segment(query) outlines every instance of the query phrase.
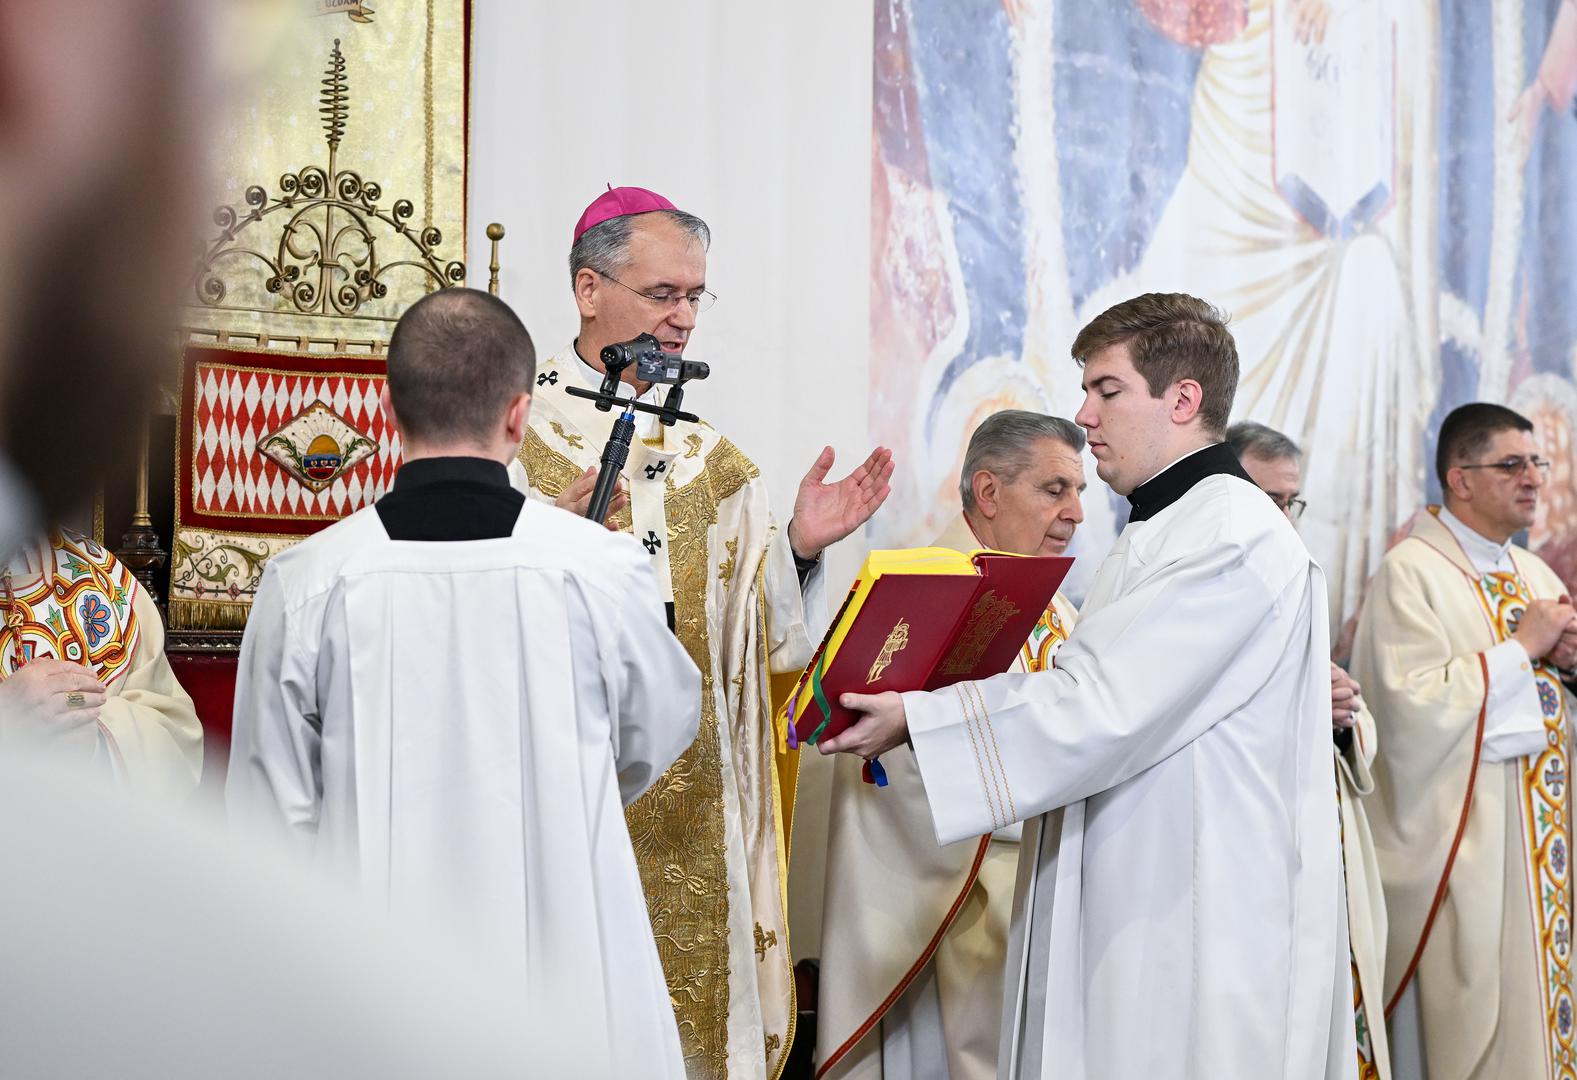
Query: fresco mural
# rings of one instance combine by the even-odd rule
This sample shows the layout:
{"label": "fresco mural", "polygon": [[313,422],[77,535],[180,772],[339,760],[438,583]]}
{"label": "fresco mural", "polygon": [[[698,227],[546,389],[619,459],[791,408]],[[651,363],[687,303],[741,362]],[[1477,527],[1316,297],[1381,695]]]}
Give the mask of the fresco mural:
{"label": "fresco mural", "polygon": [[[1544,453],[1555,461],[1544,507],[1528,542],[1577,586],[1577,386],[1574,381],[1577,166],[1577,14],[1557,0],[1115,0],[879,0],[875,14],[871,435],[902,456],[901,487],[871,530],[877,547],[927,543],[957,509],[956,476],[969,431],[988,412],[1011,405],[1073,415],[1082,395],[1068,347],[1079,326],[1112,303],[1143,291],[1189,291],[1229,312],[1244,367],[1233,418],[1259,420],[1289,433],[1305,447],[1307,508],[1300,530],[1332,581],[1332,614],[1339,627],[1396,532],[1425,501],[1439,498],[1430,449],[1442,415],[1469,399],[1506,401],[1535,419]],[[1074,587],[1081,591],[1126,519],[1126,502],[1103,488],[1087,461],[1091,486]]]}

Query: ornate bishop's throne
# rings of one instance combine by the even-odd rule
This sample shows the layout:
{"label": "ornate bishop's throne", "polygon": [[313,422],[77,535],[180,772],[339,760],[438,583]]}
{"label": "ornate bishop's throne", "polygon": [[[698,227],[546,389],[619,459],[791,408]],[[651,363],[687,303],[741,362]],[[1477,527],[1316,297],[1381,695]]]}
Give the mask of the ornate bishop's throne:
{"label": "ornate bishop's throne", "polygon": [[[192,281],[193,296],[179,340],[180,361],[171,408],[150,423],[133,475],[110,476],[94,525],[100,537],[124,533],[118,555],[157,599],[165,616],[169,658],[203,721],[207,751],[204,785],[221,784],[228,747],[237,658],[246,616],[269,558],[343,517],[370,505],[388,489],[400,460],[400,447],[379,406],[388,336],[404,307],[427,292],[464,283],[465,266],[441,251],[445,239],[409,198],[386,199],[382,185],[345,165],[340,153],[351,118],[347,62],[336,39],[318,91],[324,158],[280,176],[273,190],[257,183],[246,187],[238,203],[219,206],[212,215],[217,231],[200,249]],[[499,225],[492,225],[491,291],[497,291]]]}

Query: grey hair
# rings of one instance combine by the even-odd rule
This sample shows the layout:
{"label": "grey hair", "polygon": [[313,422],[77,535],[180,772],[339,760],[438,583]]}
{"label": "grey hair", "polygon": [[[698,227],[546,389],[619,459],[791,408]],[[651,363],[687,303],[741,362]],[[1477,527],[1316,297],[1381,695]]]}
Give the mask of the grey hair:
{"label": "grey hair", "polygon": [[[604,276],[615,276],[628,264],[630,242],[633,235],[636,219],[647,214],[634,214],[609,219],[589,229],[573,244],[569,258],[572,282],[577,278],[580,270],[589,269]],[[654,210],[647,213],[667,217],[700,242],[704,250],[710,246],[710,229],[702,219],[692,214],[677,210]]]}
{"label": "grey hair", "polygon": [[1250,456],[1266,461],[1288,459],[1299,461],[1302,457],[1301,448],[1286,435],[1263,424],[1252,421],[1240,421],[1229,426],[1225,434],[1225,440],[1240,459]]}
{"label": "grey hair", "polygon": [[966,449],[959,484],[959,489],[964,508],[970,510],[976,507],[971,478],[980,471],[989,471],[1010,484],[1029,466],[1033,446],[1043,438],[1053,438],[1076,452],[1083,452],[1087,439],[1082,428],[1068,419],[1025,410],[1009,409],[997,412],[986,418],[975,430]]}

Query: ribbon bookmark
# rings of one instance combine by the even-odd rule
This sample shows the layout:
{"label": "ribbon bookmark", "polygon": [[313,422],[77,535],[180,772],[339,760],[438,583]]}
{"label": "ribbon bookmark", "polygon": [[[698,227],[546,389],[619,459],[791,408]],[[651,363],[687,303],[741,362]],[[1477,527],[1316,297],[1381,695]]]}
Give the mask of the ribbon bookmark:
{"label": "ribbon bookmark", "polygon": [[795,715],[799,690],[797,685],[788,703],[786,714],[787,725],[786,736],[786,748],[791,751],[798,748],[799,742],[795,719]]}
{"label": "ribbon bookmark", "polygon": [[819,658],[812,674],[811,685],[814,700],[822,714],[822,720],[805,742],[809,745],[815,745],[830,721],[831,717],[830,705],[826,697],[822,683],[826,660],[825,652]]}
{"label": "ribbon bookmark", "polygon": [[862,770],[862,780],[868,784],[873,784],[879,788],[888,786],[888,779],[884,769],[876,757],[864,763]]}

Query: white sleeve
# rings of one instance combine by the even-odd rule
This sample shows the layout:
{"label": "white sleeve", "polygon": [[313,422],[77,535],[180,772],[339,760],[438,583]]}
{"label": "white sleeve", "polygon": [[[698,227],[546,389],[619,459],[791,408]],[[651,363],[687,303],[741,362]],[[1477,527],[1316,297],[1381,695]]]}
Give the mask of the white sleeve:
{"label": "white sleeve", "polygon": [[280,834],[315,834],[321,805],[321,722],[316,701],[315,676],[303,658],[278,575],[271,566],[265,572],[249,616],[242,644],[237,677],[230,761],[226,784],[227,816],[239,826]]}
{"label": "white sleeve", "polygon": [[1533,665],[1526,650],[1514,640],[1507,640],[1485,652],[1489,677],[1481,758],[1485,763],[1498,763],[1543,750],[1547,740],[1543,714],[1532,669]]}
{"label": "white sleeve", "polygon": [[701,674],[679,640],[667,627],[665,606],[659,595],[655,574],[647,558],[634,557],[626,574],[614,618],[618,642],[611,664],[606,664],[612,686],[609,705],[614,714],[616,739],[615,760],[622,801],[628,807],[692,744],[696,736],[701,708]]}
{"label": "white sleeve", "polygon": [[[944,844],[990,832],[1107,790],[1165,759],[1244,706],[1290,643],[1274,629],[1308,616],[1309,575],[1299,574],[1276,595],[1246,564],[1242,545],[1219,542],[1169,561],[1118,599],[1081,619],[1047,672],[1005,674],[936,691],[903,694],[909,731],[930,804],[938,840]],[[1209,634],[1192,634],[1193,655],[1178,657],[1179,642],[1187,627],[1209,627]]]}
{"label": "white sleeve", "polygon": [[799,581],[793,554],[786,529],[780,529],[772,523],[772,534],[767,546],[764,579],[767,614],[768,670],[773,674],[798,673],[809,660],[812,644],[807,627],[807,613],[821,613],[825,607],[825,552],[803,584]]}

